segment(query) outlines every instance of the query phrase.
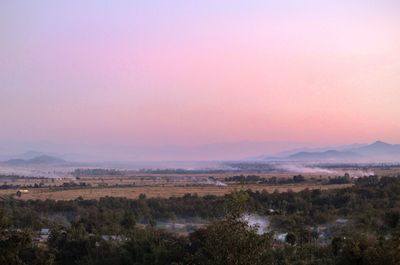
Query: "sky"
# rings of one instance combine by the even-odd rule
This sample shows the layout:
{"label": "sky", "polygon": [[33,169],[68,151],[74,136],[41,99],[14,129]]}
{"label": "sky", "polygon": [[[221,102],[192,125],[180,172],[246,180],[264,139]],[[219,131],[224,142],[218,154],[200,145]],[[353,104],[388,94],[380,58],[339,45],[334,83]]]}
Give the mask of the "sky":
{"label": "sky", "polygon": [[[173,156],[177,147],[182,148],[216,145],[236,145],[235,157],[253,154],[240,152],[243,146],[258,146],[257,152],[262,153],[259,146],[275,150],[305,145],[318,146],[373,142],[377,139],[400,144],[400,1],[394,0],[275,0],[259,0],[249,1],[227,0],[114,1],[96,0],[35,1],[1,0],[0,5],[0,144],[0,149],[18,151],[8,146],[18,146],[19,150],[53,145],[53,149],[80,152],[79,147],[106,152],[134,147],[139,150],[151,149],[146,156],[136,156],[137,159],[185,159],[180,155]],[[195,159],[208,159],[203,152]],[[164,156],[155,156],[162,148]]]}

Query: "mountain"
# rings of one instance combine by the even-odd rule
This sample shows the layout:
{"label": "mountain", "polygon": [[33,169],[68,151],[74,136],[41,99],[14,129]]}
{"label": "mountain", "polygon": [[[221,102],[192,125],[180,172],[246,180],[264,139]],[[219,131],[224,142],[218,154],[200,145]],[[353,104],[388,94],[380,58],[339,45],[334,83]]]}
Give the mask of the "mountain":
{"label": "mountain", "polygon": [[320,161],[320,160],[327,161],[325,160],[334,161],[348,161],[357,160],[361,158],[362,158],[362,156],[356,153],[350,151],[346,151],[328,150],[329,151],[319,152],[300,152],[289,156],[288,159],[291,160],[301,161],[305,160]]}
{"label": "mountain", "polygon": [[216,142],[205,144],[202,143],[170,144],[163,145],[159,144],[101,144],[97,145],[85,144],[60,144],[48,142],[2,142],[0,138],[0,161],[12,159],[22,159],[27,160],[42,155],[54,156],[68,161],[83,162],[114,161],[134,162],[137,161],[183,161],[240,160],[244,158],[256,156],[263,153],[272,155],[280,151],[304,146],[305,142],[263,141],[252,141]]}
{"label": "mountain", "polygon": [[42,155],[42,156],[35,157],[31,159],[28,160],[29,163],[38,164],[61,164],[66,162],[66,161],[57,157],[50,156],[46,155]]}
{"label": "mountain", "polygon": [[392,157],[396,157],[400,156],[400,145],[389,144],[381,141],[377,141],[372,144],[358,148],[354,149],[353,151],[363,155],[372,157],[377,156]]}
{"label": "mountain", "polygon": [[[353,144],[349,145],[333,146],[326,147],[314,148],[310,148],[306,147],[293,149],[280,152],[276,154],[273,158],[276,159],[280,157],[286,157],[299,153],[305,152],[310,153],[325,152],[330,150],[343,151],[351,150],[357,148],[365,146],[367,146],[367,144]],[[271,156],[265,155],[261,156],[259,156],[256,158],[263,160],[271,158]]]}
{"label": "mountain", "polygon": [[42,156],[46,155],[48,154],[38,151],[31,150],[26,152],[25,152],[14,157],[12,158],[15,159],[29,160],[31,159]]}
{"label": "mountain", "polygon": [[353,144],[355,145],[344,146],[329,150],[320,149],[320,151],[304,151],[294,152],[289,151],[278,156],[265,158],[264,160],[275,161],[308,161],[345,162],[400,162],[400,145],[389,144],[381,141],[377,141],[368,145]]}
{"label": "mountain", "polygon": [[2,164],[4,164],[10,166],[25,166],[46,165],[58,165],[66,163],[66,161],[62,159],[52,156],[45,155],[41,155],[41,156],[34,157],[30,159],[11,159],[3,162]]}

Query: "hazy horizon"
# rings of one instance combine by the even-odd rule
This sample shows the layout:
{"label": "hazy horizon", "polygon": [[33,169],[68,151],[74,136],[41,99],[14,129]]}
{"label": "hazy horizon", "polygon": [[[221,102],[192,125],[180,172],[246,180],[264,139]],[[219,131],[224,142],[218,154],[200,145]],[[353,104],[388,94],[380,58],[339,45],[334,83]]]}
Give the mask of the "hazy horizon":
{"label": "hazy horizon", "polygon": [[[244,142],[218,143],[199,145],[172,145],[156,146],[108,145],[98,145],[94,146],[86,145],[71,145],[67,146],[53,143],[33,142],[28,143],[4,142],[0,142],[2,148],[0,151],[0,161],[5,160],[19,158],[27,159],[44,155],[52,156],[64,159],[70,162],[119,162],[123,163],[140,162],[185,162],[240,161],[257,161],[283,158],[296,153],[305,152],[322,152],[330,150],[344,151],[373,144],[373,143],[351,143],[339,145],[317,145],[310,143],[280,142],[258,142],[242,141]],[[386,143],[391,144],[400,145],[396,143]],[[376,157],[378,163],[380,157]]]}
{"label": "hazy horizon", "polygon": [[400,88],[400,2],[392,0],[373,1],[367,0],[333,1],[199,1],[22,1],[16,0],[0,2],[0,156],[5,157],[32,150],[91,157],[96,160],[229,160],[276,153],[296,148],[336,146],[358,143],[368,144],[378,140],[400,144]]}
{"label": "hazy horizon", "polygon": [[241,160],[257,156],[266,155],[272,155],[299,148],[306,148],[327,147],[325,146],[316,146],[305,143],[283,142],[254,142],[248,141],[224,143],[216,143],[193,145],[170,145],[154,146],[132,145],[87,145],[83,144],[67,145],[45,142],[0,142],[2,148],[0,151],[0,158],[9,158],[16,157],[27,152],[42,152],[49,155],[62,156],[72,161],[165,161],[197,161],[224,160]]}

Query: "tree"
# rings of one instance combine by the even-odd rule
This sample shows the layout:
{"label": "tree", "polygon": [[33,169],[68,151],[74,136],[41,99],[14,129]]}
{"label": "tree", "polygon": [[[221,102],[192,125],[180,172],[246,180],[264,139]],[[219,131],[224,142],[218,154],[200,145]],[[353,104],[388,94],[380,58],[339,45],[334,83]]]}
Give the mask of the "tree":
{"label": "tree", "polygon": [[258,235],[255,228],[251,228],[241,217],[245,208],[244,205],[248,198],[247,194],[243,192],[235,192],[232,196],[228,209],[228,213],[222,221],[215,222],[206,228],[197,231],[190,235],[190,242],[191,248],[187,257],[187,264],[206,265],[250,265],[265,264],[265,260],[271,250],[271,239],[269,235]]}
{"label": "tree", "polygon": [[291,245],[295,245],[296,241],[297,241],[296,236],[294,233],[288,233],[286,236],[286,242],[290,244]]}

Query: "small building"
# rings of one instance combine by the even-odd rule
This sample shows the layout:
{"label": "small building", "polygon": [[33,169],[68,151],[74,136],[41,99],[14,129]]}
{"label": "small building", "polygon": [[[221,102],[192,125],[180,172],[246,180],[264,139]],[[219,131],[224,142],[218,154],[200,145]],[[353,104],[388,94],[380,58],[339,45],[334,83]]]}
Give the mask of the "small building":
{"label": "small building", "polygon": [[47,242],[50,234],[50,229],[46,228],[42,228],[39,233],[39,242]]}

